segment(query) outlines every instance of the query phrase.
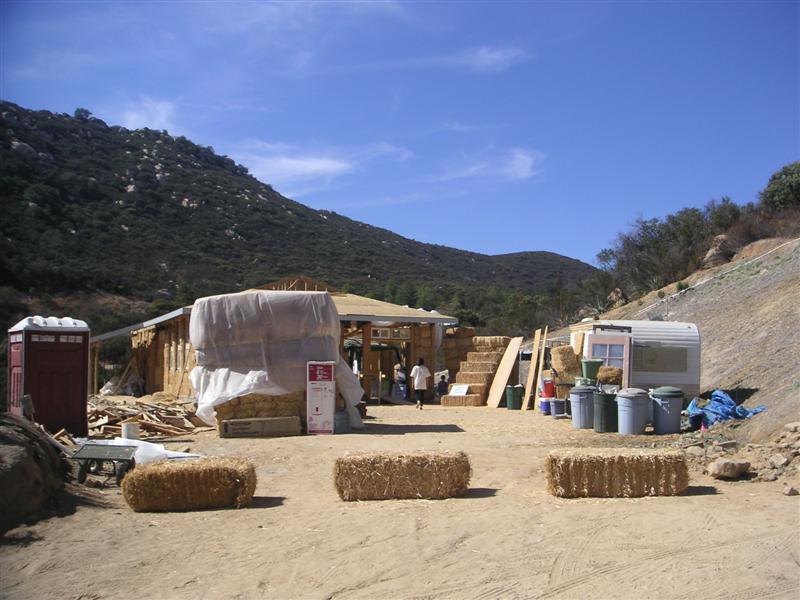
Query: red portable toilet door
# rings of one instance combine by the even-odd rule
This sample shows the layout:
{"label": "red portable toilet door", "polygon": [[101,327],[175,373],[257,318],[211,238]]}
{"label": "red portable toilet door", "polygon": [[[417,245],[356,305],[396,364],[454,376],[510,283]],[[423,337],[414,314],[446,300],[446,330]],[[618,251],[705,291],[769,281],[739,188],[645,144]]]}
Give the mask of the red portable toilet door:
{"label": "red portable toilet door", "polygon": [[75,435],[87,435],[87,379],[85,349],[84,343],[40,342],[30,343],[26,358],[25,373],[25,393],[30,394],[33,400],[36,420],[53,434],[63,427]]}

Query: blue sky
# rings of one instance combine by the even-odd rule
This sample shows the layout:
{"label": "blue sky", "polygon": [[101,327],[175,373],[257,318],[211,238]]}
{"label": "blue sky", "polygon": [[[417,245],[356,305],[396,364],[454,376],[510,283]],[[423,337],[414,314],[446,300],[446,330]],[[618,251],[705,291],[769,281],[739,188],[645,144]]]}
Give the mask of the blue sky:
{"label": "blue sky", "polygon": [[0,97],[31,108],[70,113],[83,106],[111,124],[166,129],[227,154],[282,193],[315,208],[326,209],[421,240],[490,254],[547,249],[589,262],[638,216],[655,217],[726,195],[740,203],[752,201],[774,171],[800,156],[800,13],[797,2],[459,2],[437,3],[371,2],[240,2],[4,2],[0,6]]}

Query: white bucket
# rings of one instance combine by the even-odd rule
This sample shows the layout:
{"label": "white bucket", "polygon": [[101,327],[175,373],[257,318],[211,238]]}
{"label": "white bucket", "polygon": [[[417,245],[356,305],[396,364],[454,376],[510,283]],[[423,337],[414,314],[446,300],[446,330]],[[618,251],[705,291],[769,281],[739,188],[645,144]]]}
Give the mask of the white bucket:
{"label": "white bucket", "polygon": [[131,422],[127,423],[123,422],[121,425],[121,437],[125,439],[138,440],[139,438],[139,427],[138,422]]}

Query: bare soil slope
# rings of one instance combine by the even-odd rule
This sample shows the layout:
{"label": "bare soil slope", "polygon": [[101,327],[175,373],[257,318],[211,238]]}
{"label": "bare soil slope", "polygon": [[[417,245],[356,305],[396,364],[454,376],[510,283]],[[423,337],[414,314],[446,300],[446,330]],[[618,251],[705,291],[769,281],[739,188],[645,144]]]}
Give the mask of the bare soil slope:
{"label": "bare soil slope", "polygon": [[[768,405],[768,410],[749,421],[739,432],[755,441],[768,437],[788,422],[800,420],[800,240],[773,239],[756,242],[742,249],[730,263],[711,269],[697,272],[684,281],[693,286],[678,295],[676,283],[661,289],[665,297],[660,299],[656,290],[640,300],[608,312],[603,318],[616,319],[656,319],[693,322],[698,325],[701,336],[701,384],[703,389],[738,389],[738,400],[746,399],[745,406]],[[757,258],[772,249],[771,254]]]}

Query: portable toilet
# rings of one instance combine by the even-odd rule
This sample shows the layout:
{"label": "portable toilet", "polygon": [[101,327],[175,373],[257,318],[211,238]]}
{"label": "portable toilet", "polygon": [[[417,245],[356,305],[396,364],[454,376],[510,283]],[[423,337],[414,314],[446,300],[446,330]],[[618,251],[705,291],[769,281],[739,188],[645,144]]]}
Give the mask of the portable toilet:
{"label": "portable toilet", "polygon": [[19,415],[23,414],[22,397],[27,394],[31,397],[35,420],[52,433],[65,429],[75,435],[88,435],[87,412],[89,365],[89,344],[90,330],[86,322],[66,317],[62,318],[34,316],[25,318],[8,330],[8,411]]}

